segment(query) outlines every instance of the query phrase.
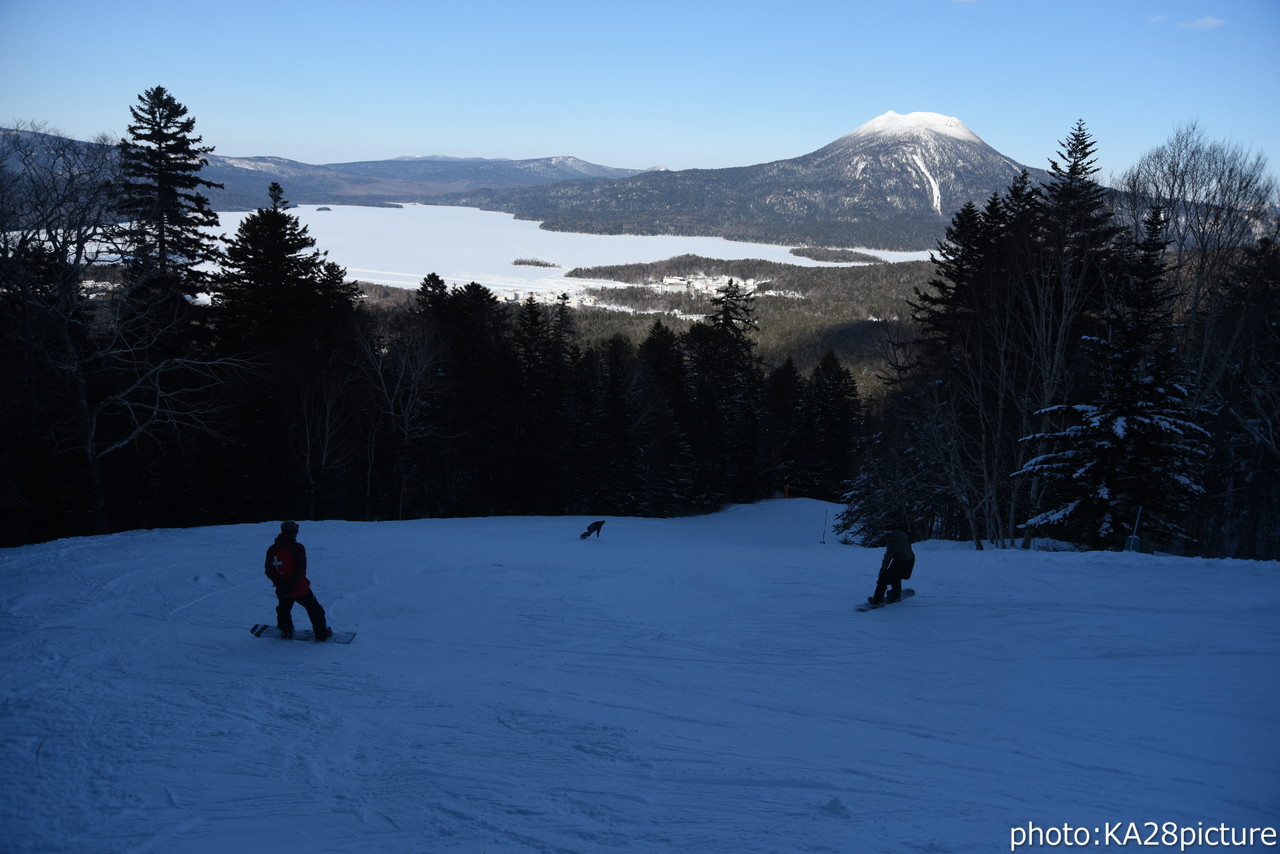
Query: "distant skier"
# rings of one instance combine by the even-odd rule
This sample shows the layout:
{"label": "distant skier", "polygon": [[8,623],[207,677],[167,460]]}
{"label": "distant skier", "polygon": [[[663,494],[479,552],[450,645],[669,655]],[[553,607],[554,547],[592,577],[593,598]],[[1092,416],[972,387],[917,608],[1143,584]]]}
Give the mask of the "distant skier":
{"label": "distant skier", "polygon": [[278,619],[277,625],[285,639],[292,639],[294,631],[292,611],[295,602],[302,605],[311,621],[316,641],[324,641],[332,636],[332,631],[327,625],[325,612],[312,592],[306,573],[307,565],[305,547],[296,540],[299,529],[297,522],[288,521],[281,523],[281,532],[267,551],[265,561],[265,573],[275,586],[278,603],[276,610]]}
{"label": "distant skier", "polygon": [[590,523],[585,532],[580,535],[580,539],[587,539],[593,533],[599,538],[602,527],[605,523],[605,520],[600,520]]}
{"label": "distant skier", "polygon": [[903,581],[911,577],[915,561],[915,557],[908,534],[901,530],[888,530],[886,534],[886,549],[876,584],[874,595],[867,598],[870,603],[878,605],[888,602],[896,602],[901,598]]}

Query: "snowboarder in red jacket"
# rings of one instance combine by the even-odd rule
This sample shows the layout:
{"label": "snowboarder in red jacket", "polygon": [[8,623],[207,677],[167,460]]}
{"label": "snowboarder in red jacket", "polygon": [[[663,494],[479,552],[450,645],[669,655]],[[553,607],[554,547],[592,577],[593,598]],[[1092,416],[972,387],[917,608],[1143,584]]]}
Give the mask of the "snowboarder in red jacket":
{"label": "snowboarder in red jacket", "polygon": [[323,641],[332,636],[332,630],[327,626],[325,612],[312,592],[306,573],[306,552],[304,546],[296,540],[299,529],[297,522],[288,521],[281,523],[281,532],[267,551],[265,561],[265,574],[273,583],[278,600],[277,609],[277,625],[285,639],[294,637],[292,610],[295,602],[302,605],[311,621],[316,641]]}

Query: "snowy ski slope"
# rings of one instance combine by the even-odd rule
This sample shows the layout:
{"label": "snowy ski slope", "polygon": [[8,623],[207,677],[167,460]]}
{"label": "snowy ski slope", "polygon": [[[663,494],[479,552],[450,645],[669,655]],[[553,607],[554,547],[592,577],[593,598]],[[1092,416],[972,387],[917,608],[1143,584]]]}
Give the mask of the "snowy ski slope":
{"label": "snowy ski slope", "polygon": [[1008,852],[1013,828],[1164,822],[1242,827],[1274,825],[1280,812],[1280,583],[1277,564],[1120,554],[995,551],[948,543],[919,544],[914,599],[873,613],[854,613],[879,567],[878,551],[819,542],[831,504],[781,499],[681,520],[610,518],[599,539],[578,539],[589,518],[486,518],[367,523],[301,521],[315,590],[335,627],[360,632],[350,647],[253,638],[248,626],[273,619],[273,597],[260,565],[276,524],[133,532],[0,550],[0,852],[182,852],[186,854],[370,852]]}

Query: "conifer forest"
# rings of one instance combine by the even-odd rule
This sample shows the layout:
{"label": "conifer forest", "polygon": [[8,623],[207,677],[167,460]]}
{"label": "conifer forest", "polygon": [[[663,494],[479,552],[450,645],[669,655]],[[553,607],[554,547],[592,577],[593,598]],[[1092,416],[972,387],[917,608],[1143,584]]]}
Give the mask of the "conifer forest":
{"label": "conifer forest", "polygon": [[839,502],[838,529],[851,541],[871,543],[889,526],[907,526],[913,538],[966,540],[978,547],[1138,548],[1210,556],[1280,559],[1280,261],[1276,187],[1264,161],[1187,125],[1106,187],[1093,167],[1096,145],[1083,121],[1068,129],[1043,184],[1027,177],[954,213],[928,273],[887,331],[871,365],[852,366],[833,353],[796,360],[761,347],[769,319],[750,290],[734,282],[720,289],[699,321],[675,324],[658,314],[638,332],[587,336],[569,300],[507,302],[480,285],[452,286],[429,274],[408,301],[368,301],[289,211],[288,186],[263,186],[261,205],[226,242],[214,238],[202,157],[210,152],[187,109],[161,86],[138,96],[125,138],[87,145],[36,132],[0,134],[0,353],[5,410],[0,429],[0,546],[131,529],[237,523],[287,518],[380,520],[469,515],[680,516],[783,494]]}

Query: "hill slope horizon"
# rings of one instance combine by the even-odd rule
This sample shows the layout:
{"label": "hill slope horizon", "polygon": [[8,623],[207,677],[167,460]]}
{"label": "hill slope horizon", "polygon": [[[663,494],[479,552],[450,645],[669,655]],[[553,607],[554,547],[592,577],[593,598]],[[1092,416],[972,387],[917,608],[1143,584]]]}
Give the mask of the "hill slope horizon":
{"label": "hill slope horizon", "polygon": [[682,234],[718,236],[737,240],[812,246],[911,250],[932,249],[955,213],[969,201],[980,204],[994,193],[1003,192],[1024,168],[1035,181],[1047,181],[1047,172],[1023,166],[988,145],[956,118],[933,113],[900,114],[889,111],[823,147],[799,157],[745,167],[647,172],[623,178],[522,188],[490,189],[447,196],[437,202],[505,211],[555,230],[615,234]]}
{"label": "hill slope horizon", "polygon": [[[809,154],[768,163],[716,169],[627,169],[593,164],[571,156],[515,160],[431,156],[315,165],[273,156],[229,157],[211,153],[201,176],[225,187],[208,193],[212,209],[222,212],[251,210],[268,205],[267,186],[278,181],[291,203],[389,206],[404,203],[459,205],[506,212],[553,230],[612,234],[718,236],[739,240],[806,246],[908,250],[932,249],[953,214],[968,201],[980,202],[1005,189],[1024,167],[987,145],[957,118],[924,112],[901,114],[889,111]],[[1028,168],[1034,179],[1044,180],[1044,172]]]}

